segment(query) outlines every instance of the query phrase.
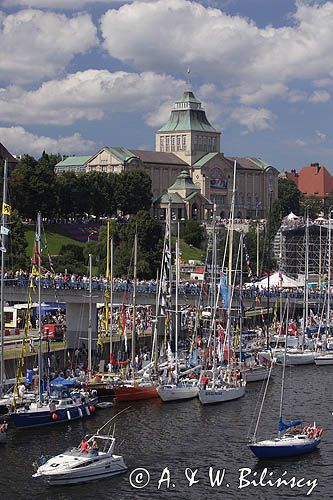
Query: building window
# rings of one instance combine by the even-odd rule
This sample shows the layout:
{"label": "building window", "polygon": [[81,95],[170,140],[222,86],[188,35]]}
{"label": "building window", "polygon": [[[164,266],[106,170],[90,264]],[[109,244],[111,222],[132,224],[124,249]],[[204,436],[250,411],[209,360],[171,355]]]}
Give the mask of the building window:
{"label": "building window", "polygon": [[170,136],[166,136],[166,151],[170,151]]}
{"label": "building window", "polygon": [[203,144],[202,143],[202,138],[203,140],[202,136],[199,136],[199,145]]}
{"label": "building window", "polygon": [[171,151],[175,151],[175,136],[171,136]]}
{"label": "building window", "polygon": [[218,168],[214,168],[210,173],[209,178],[210,176],[210,187],[213,189],[227,189],[228,183],[228,182],[225,176],[222,171]]}
{"label": "building window", "polygon": [[182,138],[182,150],[186,150],[186,135],[183,135]]}
{"label": "building window", "polygon": [[177,135],[177,151],[181,150],[181,136],[179,135]]}
{"label": "building window", "polygon": [[164,143],[165,145],[164,140],[164,136],[160,136],[160,151],[163,152],[164,152]]}

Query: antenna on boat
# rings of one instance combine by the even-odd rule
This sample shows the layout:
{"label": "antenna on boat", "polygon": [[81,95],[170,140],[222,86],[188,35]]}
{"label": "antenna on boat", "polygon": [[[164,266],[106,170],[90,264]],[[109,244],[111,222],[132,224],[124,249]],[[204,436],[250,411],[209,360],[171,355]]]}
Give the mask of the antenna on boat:
{"label": "antenna on boat", "polygon": [[102,427],[97,430],[96,434],[99,434],[102,429],[106,427],[109,423],[121,414],[131,409],[131,407],[127,407],[119,412],[106,422]]}

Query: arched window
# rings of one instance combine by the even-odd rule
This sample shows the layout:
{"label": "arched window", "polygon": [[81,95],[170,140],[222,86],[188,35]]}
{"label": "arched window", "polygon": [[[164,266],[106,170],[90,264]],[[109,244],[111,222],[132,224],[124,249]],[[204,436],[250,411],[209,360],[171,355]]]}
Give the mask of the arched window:
{"label": "arched window", "polygon": [[218,168],[213,168],[215,169],[212,169],[209,176],[210,178],[210,187],[214,189],[227,189],[227,185],[228,185],[227,179],[223,172]]}
{"label": "arched window", "polygon": [[199,215],[199,212],[198,207],[196,203],[193,203],[191,211],[191,218],[195,220],[198,219]]}

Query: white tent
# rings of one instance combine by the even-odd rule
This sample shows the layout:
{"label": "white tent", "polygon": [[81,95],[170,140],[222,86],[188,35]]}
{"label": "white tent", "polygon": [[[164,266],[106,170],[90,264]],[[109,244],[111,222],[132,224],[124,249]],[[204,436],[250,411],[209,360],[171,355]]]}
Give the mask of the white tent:
{"label": "white tent", "polygon": [[[293,288],[300,287],[304,286],[304,282],[302,283],[290,277],[283,273],[277,271],[271,275],[270,274],[269,281],[269,287],[289,288]],[[247,283],[246,286],[255,286],[261,288],[268,288],[268,277],[265,278],[255,283]]]}
{"label": "white tent", "polygon": [[289,220],[297,220],[300,218],[297,216],[292,212],[290,212],[290,214],[286,217],[288,221]]}

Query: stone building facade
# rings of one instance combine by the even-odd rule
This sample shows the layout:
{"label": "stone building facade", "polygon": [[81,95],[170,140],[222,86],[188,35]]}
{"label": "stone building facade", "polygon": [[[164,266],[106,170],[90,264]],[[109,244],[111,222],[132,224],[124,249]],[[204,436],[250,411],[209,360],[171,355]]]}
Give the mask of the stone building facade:
{"label": "stone building facade", "polygon": [[[228,217],[231,205],[234,161],[237,165],[235,216],[238,218],[265,217],[271,198],[273,202],[277,197],[278,170],[259,158],[227,157],[220,151],[220,141],[221,133],[210,124],[200,101],[196,98],[191,90],[187,90],[181,99],[175,102],[168,122],[155,133],[155,151],[147,151],[117,147],[105,147],[89,158],[85,163],[85,172],[95,171],[119,173],[123,171],[140,168],[147,172],[151,179],[154,204],[156,210],[163,194],[170,192],[169,188],[175,183],[178,176],[186,170],[191,178],[191,181],[202,197],[203,206],[207,201],[216,204],[217,215],[224,219]],[[184,211],[190,218],[192,212]],[[177,207],[176,214],[181,213]]]}

